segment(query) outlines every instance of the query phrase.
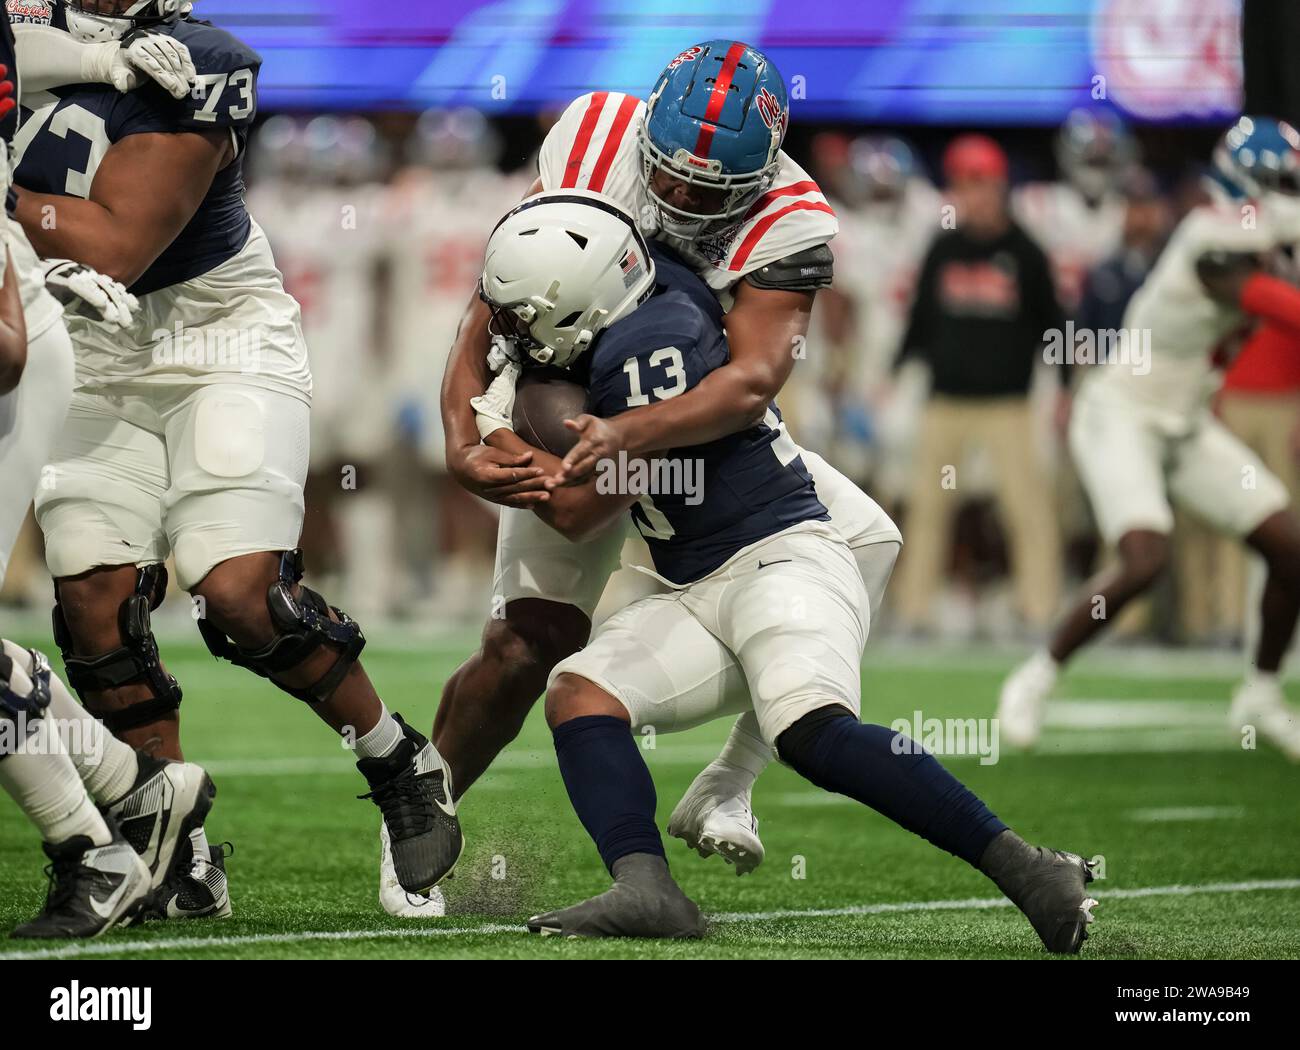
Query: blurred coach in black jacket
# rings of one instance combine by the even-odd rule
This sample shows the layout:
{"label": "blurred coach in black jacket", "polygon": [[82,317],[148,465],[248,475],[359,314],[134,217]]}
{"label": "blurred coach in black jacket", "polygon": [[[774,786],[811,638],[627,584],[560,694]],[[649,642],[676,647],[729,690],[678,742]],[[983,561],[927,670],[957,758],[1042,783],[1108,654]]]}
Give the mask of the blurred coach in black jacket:
{"label": "blurred coach in black jacket", "polygon": [[985,448],[993,463],[1000,515],[1006,531],[1017,600],[1022,617],[1031,627],[1046,627],[1055,611],[1060,587],[1060,543],[1047,482],[1035,444],[1027,395],[1047,329],[1064,330],[1065,318],[1054,293],[1050,265],[1043,251],[1010,217],[1007,206],[1007,158],[999,146],[985,135],[960,135],[945,152],[944,167],[953,207],[951,227],[937,236],[923,264],[897,366],[909,360],[923,360],[932,374],[932,392],[923,420],[906,523],[906,545],[898,583],[899,611],[906,628],[926,628],[949,546],[950,525],[963,493],[956,472],[972,444]]}

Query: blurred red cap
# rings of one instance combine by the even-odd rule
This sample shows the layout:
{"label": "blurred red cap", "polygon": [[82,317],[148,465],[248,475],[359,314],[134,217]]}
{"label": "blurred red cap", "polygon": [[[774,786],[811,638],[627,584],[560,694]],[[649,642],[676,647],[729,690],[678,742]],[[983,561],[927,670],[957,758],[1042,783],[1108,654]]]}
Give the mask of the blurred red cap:
{"label": "blurred red cap", "polygon": [[996,141],[985,135],[973,133],[959,135],[950,143],[943,156],[943,169],[948,182],[960,179],[994,179],[1006,181],[1008,175],[1008,162],[1006,154]]}

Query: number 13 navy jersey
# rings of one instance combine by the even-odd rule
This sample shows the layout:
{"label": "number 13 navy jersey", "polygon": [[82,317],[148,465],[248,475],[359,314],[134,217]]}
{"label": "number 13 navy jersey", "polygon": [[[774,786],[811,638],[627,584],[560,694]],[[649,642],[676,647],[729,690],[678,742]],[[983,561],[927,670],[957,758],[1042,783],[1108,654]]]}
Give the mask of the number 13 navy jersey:
{"label": "number 13 navy jersey", "polygon": [[[662,455],[671,468],[658,472],[661,478],[674,480],[673,491],[642,495],[631,511],[635,522],[650,547],[656,570],[672,583],[687,584],[708,575],[745,547],[806,520],[830,520],[796,446],[787,434],[774,404],[761,423],[708,444],[671,450]],[[601,333],[589,358],[589,408],[594,414],[606,417],[682,394],[729,360],[721,306],[702,280],[665,247],[650,244],[656,267],[656,293],[636,310]]]}
{"label": "number 13 navy jersey", "polygon": [[[15,174],[16,185],[36,192],[88,198],[98,166],[111,146],[132,134],[217,130],[231,135],[238,156],[217,174],[193,218],[130,289],[139,296],[198,277],[236,255],[250,237],[250,219],[243,200],[242,156],[247,134],[255,116],[260,56],[226,31],[189,18],[156,27],[187,45],[198,73],[195,90],[177,101],[150,80],[124,95],[108,85],[73,85],[35,94],[24,102],[22,126],[14,142],[20,159]],[[160,192],[168,192],[168,172],[155,172]]]}

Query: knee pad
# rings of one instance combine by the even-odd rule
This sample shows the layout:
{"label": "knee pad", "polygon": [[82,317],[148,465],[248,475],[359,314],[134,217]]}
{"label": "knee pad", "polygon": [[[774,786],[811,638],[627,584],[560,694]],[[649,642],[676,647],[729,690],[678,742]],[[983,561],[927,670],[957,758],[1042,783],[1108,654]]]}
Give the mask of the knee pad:
{"label": "knee pad", "polygon": [[[30,689],[20,694],[12,685],[14,662],[8,652],[0,650],[0,720],[12,723],[23,737],[30,733],[36,720],[42,718],[51,701],[50,683],[51,669],[48,660],[40,651],[31,650]],[[10,753],[8,743],[18,744],[17,739],[0,746],[0,760]]]}
{"label": "knee pad", "polygon": [[[278,580],[268,589],[267,604],[276,637],[263,648],[251,650],[238,646],[207,619],[199,619],[200,632],[210,651],[216,656],[270,680],[280,689],[307,703],[320,703],[330,698],[365,646],[365,638],[358,624],[339,609],[329,606],[323,596],[302,585],[296,599],[291,590],[303,576],[303,556],[300,548],[282,554]],[[328,646],[338,653],[335,663],[313,685],[300,689],[291,688],[275,680],[275,674],[293,670],[322,646]],[[331,611],[339,618],[331,619]]]}
{"label": "knee pad", "polygon": [[152,632],[150,615],[161,603],[166,593],[168,576],[164,565],[157,563],[138,568],[135,590],[118,609],[118,625],[124,645],[101,656],[90,658],[80,657],[74,652],[73,640],[60,604],[56,603],[53,612],[53,632],[65,663],[68,684],[85,704],[85,692],[111,689],[139,682],[147,682],[152,696],[126,708],[103,712],[91,711],[115,733],[153,723],[180,706],[182,693],[176,679],[162,668],[158,647]]}

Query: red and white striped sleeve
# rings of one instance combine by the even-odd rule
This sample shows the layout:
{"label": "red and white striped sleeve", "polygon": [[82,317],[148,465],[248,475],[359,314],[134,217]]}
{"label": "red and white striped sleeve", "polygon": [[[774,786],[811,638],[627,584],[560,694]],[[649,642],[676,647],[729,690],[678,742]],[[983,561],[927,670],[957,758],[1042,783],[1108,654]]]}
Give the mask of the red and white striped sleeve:
{"label": "red and white striped sleeve", "polygon": [[829,242],[838,233],[839,225],[834,210],[815,182],[797,165],[785,156],[774,185],[751,206],[734,237],[730,240],[725,257],[707,275],[709,285],[718,289],[731,285],[747,274],[795,253]]}
{"label": "red and white striped sleeve", "polygon": [[539,156],[539,171],[544,191],[572,188],[587,189],[607,195],[632,211],[636,204],[638,150],[636,142],[636,126],[643,117],[644,102],[636,97],[616,92],[593,92],[580,97],[570,104],[546,137]]}

